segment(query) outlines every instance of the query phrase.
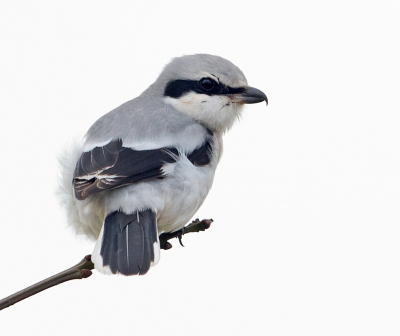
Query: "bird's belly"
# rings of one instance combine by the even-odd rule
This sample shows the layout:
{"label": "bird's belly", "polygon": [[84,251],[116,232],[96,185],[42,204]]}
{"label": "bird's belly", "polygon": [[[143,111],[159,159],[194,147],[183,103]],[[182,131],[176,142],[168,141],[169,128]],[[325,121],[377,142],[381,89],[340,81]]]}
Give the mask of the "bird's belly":
{"label": "bird's belly", "polygon": [[178,230],[188,223],[204,201],[212,185],[215,171],[214,165],[212,164],[206,166],[200,167],[195,166],[185,158],[180,160],[173,166],[173,172],[166,178],[162,182],[162,190],[165,206],[158,220],[158,226],[159,232],[172,232]]}

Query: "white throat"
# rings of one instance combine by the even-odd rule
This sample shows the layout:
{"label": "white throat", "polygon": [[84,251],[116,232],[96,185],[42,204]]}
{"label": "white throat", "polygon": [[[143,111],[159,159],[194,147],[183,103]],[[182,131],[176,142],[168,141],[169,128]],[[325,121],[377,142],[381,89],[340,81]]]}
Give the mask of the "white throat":
{"label": "white throat", "polygon": [[206,125],[211,130],[223,133],[230,129],[234,123],[241,115],[243,104],[234,103],[226,96],[221,96],[217,95],[209,96],[205,94],[191,92],[179,98],[164,97],[165,103],[172,105],[177,110],[184,113]]}

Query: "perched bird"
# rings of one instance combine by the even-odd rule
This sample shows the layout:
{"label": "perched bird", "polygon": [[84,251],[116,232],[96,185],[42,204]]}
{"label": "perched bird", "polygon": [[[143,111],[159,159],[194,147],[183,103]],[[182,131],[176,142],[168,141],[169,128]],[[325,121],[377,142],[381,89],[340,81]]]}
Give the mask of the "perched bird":
{"label": "perched bird", "polygon": [[75,145],[62,159],[61,189],[69,223],[76,232],[97,241],[92,256],[96,269],[106,274],[118,274],[131,275],[144,274],[160,260],[159,235],[164,232],[174,232],[186,225],[203,203],[212,185],[216,168],[222,153],[222,136],[240,115],[243,105],[267,101],[266,95],[260,90],[250,87],[242,71],[229,61],[217,56],[205,54],[197,54],[175,58],[167,65],[154,83],[138,97],[124,104],[103,116],[92,125],[81,142]]}

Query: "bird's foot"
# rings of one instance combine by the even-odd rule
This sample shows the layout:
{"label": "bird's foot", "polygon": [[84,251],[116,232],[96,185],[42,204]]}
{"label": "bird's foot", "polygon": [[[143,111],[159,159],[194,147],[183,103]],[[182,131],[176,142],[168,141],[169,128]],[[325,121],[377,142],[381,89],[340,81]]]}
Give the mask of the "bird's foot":
{"label": "bird's foot", "polygon": [[160,235],[160,248],[166,250],[172,248],[172,244],[171,244],[167,241],[173,238],[178,238],[179,242],[182,246],[184,246],[182,242],[182,236],[185,234],[192,232],[197,232],[204,231],[210,228],[211,225],[213,221],[212,219],[205,219],[201,221],[197,219],[193,221],[188,225],[177,231],[170,233],[164,233]]}
{"label": "bird's foot", "polygon": [[161,242],[160,247],[161,249],[168,250],[172,248],[173,246],[172,244],[167,241],[163,241],[165,242]]}
{"label": "bird's foot", "polygon": [[177,237],[181,246],[184,247],[183,243],[182,242],[182,237],[184,233],[184,228],[180,229],[182,230],[177,231]]}

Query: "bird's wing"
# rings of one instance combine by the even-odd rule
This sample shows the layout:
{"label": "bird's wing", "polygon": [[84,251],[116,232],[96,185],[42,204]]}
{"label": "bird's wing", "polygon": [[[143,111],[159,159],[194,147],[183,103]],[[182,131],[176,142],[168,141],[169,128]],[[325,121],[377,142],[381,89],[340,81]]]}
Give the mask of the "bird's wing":
{"label": "bird's wing", "polygon": [[[74,172],[73,183],[76,198],[81,201],[92,195],[108,189],[113,189],[138,182],[165,178],[162,168],[164,164],[176,162],[179,155],[178,150],[173,147],[144,150],[135,150],[131,148],[124,147],[121,139],[111,141],[107,144],[100,147],[96,147],[89,151],[83,153],[78,161]],[[199,147],[186,155],[193,165],[202,166],[209,164],[211,159],[211,146],[210,139],[206,139],[206,141]]]}
{"label": "bird's wing", "polygon": [[83,153],[77,163],[74,173],[73,183],[76,199],[82,200],[92,195],[108,189],[112,189],[137,182],[150,179],[163,178],[162,166],[166,163],[170,163],[175,162],[179,152],[174,148],[165,148],[137,151],[130,148],[123,147],[123,142],[119,139],[110,142],[106,145],[101,147],[96,147],[89,151]]}

